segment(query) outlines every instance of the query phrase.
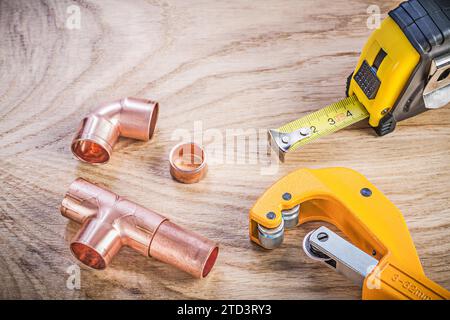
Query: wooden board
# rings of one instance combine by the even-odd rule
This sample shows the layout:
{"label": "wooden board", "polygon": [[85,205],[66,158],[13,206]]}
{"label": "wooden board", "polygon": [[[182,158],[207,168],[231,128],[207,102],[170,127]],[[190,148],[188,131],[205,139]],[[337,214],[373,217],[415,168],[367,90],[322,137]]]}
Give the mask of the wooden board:
{"label": "wooden board", "polygon": [[[288,232],[282,248],[268,252],[249,242],[247,231],[249,209],[262,192],[279,178],[299,167],[346,166],[362,172],[403,211],[428,277],[450,289],[450,107],[430,112],[400,123],[395,133],[379,139],[364,123],[309,145],[296,153],[272,175],[262,175],[261,170],[265,165],[264,152],[249,151],[251,156],[257,156],[257,163],[232,161],[211,165],[208,176],[196,185],[183,185],[172,181],[168,169],[168,152],[178,142],[176,129],[193,130],[195,121],[201,121],[204,132],[225,134],[227,129],[271,129],[344,97],[345,80],[356,63],[361,49],[371,31],[366,24],[369,4],[378,4],[385,15],[398,1],[353,0],[213,1],[49,1],[4,0],[0,5],[0,298],[143,298],[147,299],[202,298],[256,298],[279,299],[294,298],[355,299],[360,297],[360,290],[339,274],[309,260],[301,250],[302,237],[317,224],[311,224]],[[79,227],[59,215],[59,205],[69,185],[77,176],[105,185],[118,193],[166,215],[176,222],[219,242],[221,249],[216,267],[207,279],[197,280],[171,267],[124,248],[105,272],[81,268],[81,290],[71,290],[66,287],[67,270],[74,262],[67,244]],[[148,143],[122,139],[116,147],[111,162],[100,167],[82,164],[71,156],[70,143],[81,118],[96,106],[126,96],[146,97],[160,101],[161,110],[156,136]],[[72,17],[72,4],[80,8],[80,29],[68,29],[65,23]]]}

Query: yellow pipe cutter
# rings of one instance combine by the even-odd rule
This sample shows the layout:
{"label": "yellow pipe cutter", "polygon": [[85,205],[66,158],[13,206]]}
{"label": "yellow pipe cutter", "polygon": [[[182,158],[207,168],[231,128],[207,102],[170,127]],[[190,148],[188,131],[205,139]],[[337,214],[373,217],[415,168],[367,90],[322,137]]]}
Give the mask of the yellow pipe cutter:
{"label": "yellow pipe cutter", "polygon": [[360,174],[352,170],[344,168],[328,168],[324,169],[300,169],[289,174],[274,184],[256,201],[249,214],[250,222],[249,227],[250,237],[252,241],[267,249],[273,249],[282,244],[285,229],[292,228],[310,221],[323,221],[335,225],[350,241],[346,240],[324,226],[308,234],[303,241],[303,247],[306,254],[311,258],[322,262],[346,276],[361,286],[363,299],[415,299],[426,300],[450,298],[450,293],[426,277],[407,226],[401,213],[379,190]]}

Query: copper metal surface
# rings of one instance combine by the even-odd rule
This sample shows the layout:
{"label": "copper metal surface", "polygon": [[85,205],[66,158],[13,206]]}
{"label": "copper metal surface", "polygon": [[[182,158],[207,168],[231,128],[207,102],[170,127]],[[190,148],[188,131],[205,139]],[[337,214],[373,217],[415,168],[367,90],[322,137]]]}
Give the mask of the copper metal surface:
{"label": "copper metal surface", "polygon": [[208,274],[215,262],[218,251],[218,247],[212,245],[209,240],[190,231],[185,230],[170,221],[164,221],[159,228],[157,233],[155,233],[150,249],[150,255],[155,258],[161,261],[172,264],[177,267],[189,273],[198,278],[204,277]]}
{"label": "copper metal surface", "polygon": [[70,246],[75,257],[85,264],[96,269],[105,269],[122,246],[128,246],[146,256],[151,256],[161,261],[172,265],[198,278],[205,277],[214,265],[218,252],[218,247],[214,242],[178,226],[159,214],[121,197],[99,186],[80,178],[72,183],[62,202],[61,209],[62,215],[83,225],[79,231],[72,240]]}
{"label": "copper metal surface", "polygon": [[190,143],[181,143],[172,148],[169,156],[170,172],[174,179],[180,182],[189,184],[198,182],[206,175],[207,169],[206,156],[204,150],[197,144],[192,142]]}
{"label": "copper metal surface", "polygon": [[157,102],[142,99],[132,98],[126,98],[101,106],[96,109],[83,119],[77,132],[72,142],[71,148],[73,153],[79,160],[94,164],[106,163],[110,159],[114,145],[120,136],[146,141],[152,137],[157,121],[159,107]]}

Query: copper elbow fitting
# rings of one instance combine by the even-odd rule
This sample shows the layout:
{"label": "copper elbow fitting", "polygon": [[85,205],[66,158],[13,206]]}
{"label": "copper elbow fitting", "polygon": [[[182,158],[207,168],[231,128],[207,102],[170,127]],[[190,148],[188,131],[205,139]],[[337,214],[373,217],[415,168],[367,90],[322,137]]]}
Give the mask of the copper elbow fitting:
{"label": "copper elbow fitting", "polygon": [[79,160],[94,164],[106,163],[110,159],[112,152],[114,146],[120,136],[146,141],[150,139],[154,132],[158,116],[159,103],[148,100],[133,98],[126,98],[101,106],[96,109],[83,119],[77,132],[72,142],[71,149],[73,153]]}
{"label": "copper elbow fitting", "polygon": [[186,230],[171,222],[160,214],[141,206],[99,186],[80,178],[72,183],[62,202],[60,210],[63,216],[83,225],[71,241],[70,246],[73,255],[84,264],[95,269],[105,269],[122,246],[128,246],[145,256],[152,257],[176,267],[198,278],[206,277],[215,263],[218,253],[218,245],[202,236]]}

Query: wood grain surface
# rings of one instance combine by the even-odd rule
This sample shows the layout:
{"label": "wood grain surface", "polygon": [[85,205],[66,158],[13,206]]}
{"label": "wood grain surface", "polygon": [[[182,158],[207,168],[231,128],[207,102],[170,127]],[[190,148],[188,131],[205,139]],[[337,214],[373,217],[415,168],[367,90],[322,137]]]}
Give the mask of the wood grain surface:
{"label": "wood grain surface", "polygon": [[[56,298],[73,299],[102,298],[173,299],[177,298],[358,299],[361,291],[342,276],[308,259],[301,249],[301,241],[306,233],[321,224],[314,223],[289,231],[281,248],[268,252],[251,243],[248,237],[248,210],[265,189],[295,168],[341,166],[353,168],[366,176],[403,212],[428,277],[450,289],[450,107],[426,113],[401,123],[393,134],[379,138],[363,123],[320,140],[295,153],[273,175],[261,175],[261,169],[265,164],[261,150],[256,164],[246,161],[212,164],[207,177],[196,185],[183,185],[171,180],[168,168],[168,152],[178,141],[173,139],[177,129],[193,130],[195,121],[201,121],[204,130],[216,129],[223,134],[229,129],[271,129],[344,97],[345,80],[356,64],[360,50],[371,32],[366,25],[368,5],[377,4],[385,15],[398,1],[360,0],[198,1],[108,0],[52,1],[0,0],[0,298]],[[69,185],[77,176],[108,186],[116,192],[169,217],[174,221],[219,242],[221,249],[217,264],[207,279],[197,280],[171,267],[127,249],[121,251],[105,271],[95,271],[81,267],[81,289],[67,289],[68,268],[75,263],[69,251],[68,242],[79,226],[60,216],[59,205]],[[123,139],[116,145],[111,162],[102,166],[85,165],[74,159],[70,151],[70,142],[81,118],[96,106],[126,96],[146,97],[159,101],[161,107],[156,136],[148,143]],[[72,4],[80,8],[80,29],[67,29],[68,9]]]}

